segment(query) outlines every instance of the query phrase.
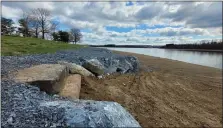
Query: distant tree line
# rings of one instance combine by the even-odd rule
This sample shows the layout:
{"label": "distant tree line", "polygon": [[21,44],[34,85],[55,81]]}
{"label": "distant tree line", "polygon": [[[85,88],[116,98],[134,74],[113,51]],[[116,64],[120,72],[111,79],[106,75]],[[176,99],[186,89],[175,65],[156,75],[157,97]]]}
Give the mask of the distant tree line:
{"label": "distant tree line", "polygon": [[203,49],[218,50],[222,50],[223,48],[223,42],[221,41],[205,41],[207,42],[192,44],[165,44],[167,45],[160,47],[162,48],[177,49]]}
{"label": "distant tree line", "polygon": [[76,28],[72,28],[68,31],[61,31],[63,30],[56,31],[56,29],[59,25],[59,23],[53,20],[52,19],[51,13],[49,10],[42,8],[36,8],[38,9],[34,9],[27,12],[23,12],[23,13],[22,17],[18,20],[19,26],[20,27],[18,27],[13,26],[14,22],[12,19],[8,19],[4,17],[1,17],[1,35],[11,35],[15,34],[17,35],[21,35],[24,37],[32,37],[45,39],[46,38],[46,34],[50,35],[55,41],[70,42],[76,43],[81,41],[82,35],[80,30]]}
{"label": "distant tree line", "polygon": [[53,40],[57,41],[70,42],[68,41],[75,43],[75,45],[78,41],[79,43],[82,37],[82,35],[79,29],[73,28],[69,31],[71,32],[62,31],[54,32],[52,33],[53,39]]}

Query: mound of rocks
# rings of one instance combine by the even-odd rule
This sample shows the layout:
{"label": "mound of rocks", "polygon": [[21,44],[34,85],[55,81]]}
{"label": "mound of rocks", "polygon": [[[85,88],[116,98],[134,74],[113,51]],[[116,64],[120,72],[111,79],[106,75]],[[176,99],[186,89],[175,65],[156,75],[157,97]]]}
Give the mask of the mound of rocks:
{"label": "mound of rocks", "polygon": [[93,59],[97,59],[104,67],[104,73],[112,73],[116,72],[125,73],[130,73],[137,72],[139,69],[139,62],[137,58],[133,56],[126,56],[114,53],[112,53],[112,51],[106,49],[98,48],[93,48],[89,47],[87,48],[82,48],[78,50],[67,50],[59,51],[53,54],[47,53],[49,54],[39,54],[20,56],[5,56],[1,57],[1,61],[2,65],[1,71],[3,74],[7,74],[10,70],[14,70],[13,71],[18,69],[30,67],[34,65],[43,64],[57,64],[59,60],[60,61],[65,61],[69,63],[74,63],[82,66],[86,61]]}
{"label": "mound of rocks", "polygon": [[[60,51],[54,54],[42,54],[22,56],[11,56],[1,57],[2,67],[1,69],[2,73],[1,75],[8,78],[0,82],[2,87],[1,92],[2,119],[1,124],[4,127],[140,127],[137,121],[119,104],[115,102],[84,100],[79,100],[80,84],[81,80],[81,76],[98,76],[116,72],[125,73],[135,72],[138,71],[139,64],[137,58],[130,56],[124,56],[112,53],[111,51],[105,49],[95,48],[85,48],[75,51],[70,50],[68,51]],[[10,73],[17,71],[15,76]],[[61,96],[54,94],[56,93],[60,94]],[[72,100],[69,96],[74,97]],[[48,94],[50,91],[51,95]]]}

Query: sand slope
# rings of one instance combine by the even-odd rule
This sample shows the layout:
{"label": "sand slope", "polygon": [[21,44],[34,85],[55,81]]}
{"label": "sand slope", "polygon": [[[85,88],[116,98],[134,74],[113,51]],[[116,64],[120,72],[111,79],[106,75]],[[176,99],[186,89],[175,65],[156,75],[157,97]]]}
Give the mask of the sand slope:
{"label": "sand slope", "polygon": [[[136,74],[127,74],[123,75],[115,74],[103,79],[99,79],[91,77],[85,77],[83,80],[80,97],[82,99],[104,100],[111,101],[115,101],[119,103],[129,111],[143,127],[174,127],[172,126],[181,127],[222,127],[222,75],[221,70],[177,61],[130,53],[117,52],[123,54],[130,54],[138,57],[141,63],[141,71]],[[153,69],[153,72],[148,72],[147,69]]]}

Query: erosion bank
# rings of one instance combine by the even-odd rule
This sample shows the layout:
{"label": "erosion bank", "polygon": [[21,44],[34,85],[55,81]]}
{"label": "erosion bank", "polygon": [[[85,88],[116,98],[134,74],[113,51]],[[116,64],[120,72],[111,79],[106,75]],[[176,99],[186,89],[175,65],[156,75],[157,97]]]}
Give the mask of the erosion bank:
{"label": "erosion bank", "polygon": [[116,101],[126,108],[139,122],[142,127],[171,127],[175,126],[180,127],[222,127],[222,70],[178,61],[131,53],[114,51],[116,53],[124,55],[131,55],[135,56],[139,59],[141,67],[140,68],[140,72],[136,74],[128,74],[120,75],[118,74],[109,76],[104,79],[97,79],[89,77],[84,78],[84,82],[81,91],[80,98],[85,99]]}

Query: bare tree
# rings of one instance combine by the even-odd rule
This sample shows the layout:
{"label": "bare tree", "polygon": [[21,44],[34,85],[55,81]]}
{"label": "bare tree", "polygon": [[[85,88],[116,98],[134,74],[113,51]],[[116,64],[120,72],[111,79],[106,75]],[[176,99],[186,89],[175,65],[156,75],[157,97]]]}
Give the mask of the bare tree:
{"label": "bare tree", "polygon": [[28,37],[31,36],[29,24],[30,20],[30,14],[27,12],[23,11],[23,17],[20,19],[19,20],[20,25],[19,29],[20,33],[22,33],[24,37]]}
{"label": "bare tree", "polygon": [[79,43],[82,37],[82,33],[81,35],[80,29],[74,28],[73,27],[70,31],[70,36],[69,37],[71,42],[75,42],[75,45],[78,41]]}
{"label": "bare tree", "polygon": [[[59,24],[59,22],[53,21],[51,23],[50,33],[48,34],[53,35],[54,32],[55,34],[55,31]],[[52,35],[51,38],[52,39],[53,39]]]}
{"label": "bare tree", "polygon": [[30,29],[35,37],[38,38],[40,30],[40,25],[37,18],[35,16],[31,15],[29,22],[29,25]]}
{"label": "bare tree", "polygon": [[[49,33],[53,30],[51,29],[54,29],[56,25],[51,21],[51,15],[49,10],[42,8],[38,8],[36,9],[35,9],[31,12],[33,12],[33,16],[36,18],[33,18],[37,21],[36,28],[38,28],[39,28],[41,33],[42,33],[42,39],[46,38],[45,37],[45,34],[48,33]],[[38,24],[38,27],[37,26]]]}

